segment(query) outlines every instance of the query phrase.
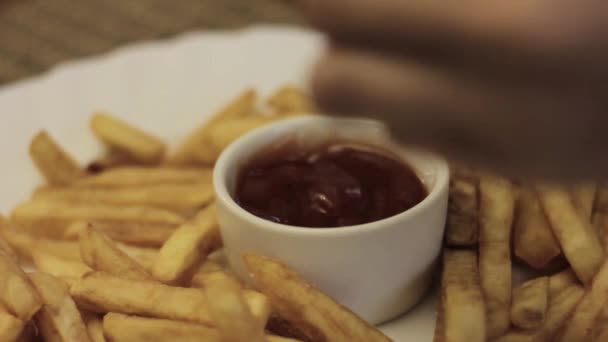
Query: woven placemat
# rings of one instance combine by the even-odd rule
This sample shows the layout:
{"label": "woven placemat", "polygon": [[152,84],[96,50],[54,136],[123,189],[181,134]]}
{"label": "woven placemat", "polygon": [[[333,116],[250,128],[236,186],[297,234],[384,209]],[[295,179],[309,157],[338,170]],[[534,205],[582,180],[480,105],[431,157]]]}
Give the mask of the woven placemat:
{"label": "woven placemat", "polygon": [[136,41],[167,38],[186,31],[201,29],[231,29],[262,22],[303,24],[303,19],[289,2],[282,0],[92,0],[0,0],[0,85],[36,74],[46,70],[58,62],[104,52],[121,45]]}

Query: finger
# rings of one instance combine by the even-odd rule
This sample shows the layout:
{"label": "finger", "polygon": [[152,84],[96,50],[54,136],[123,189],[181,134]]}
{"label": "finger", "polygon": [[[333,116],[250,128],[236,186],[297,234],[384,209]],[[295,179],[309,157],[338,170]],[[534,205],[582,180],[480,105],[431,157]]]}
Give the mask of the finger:
{"label": "finger", "polygon": [[419,144],[456,158],[475,163],[483,163],[497,169],[511,173],[522,172],[521,165],[526,165],[525,174],[567,174],[573,171],[571,165],[563,165],[563,160],[576,160],[592,156],[591,150],[582,143],[590,138],[585,134],[591,134],[588,120],[573,120],[572,113],[584,110],[594,111],[588,99],[561,88],[543,89],[515,87],[468,78],[449,71],[389,57],[346,50],[338,50],[333,52],[319,64],[313,79],[313,92],[320,106],[330,112],[350,115],[369,116],[385,121],[396,136],[409,143]]}

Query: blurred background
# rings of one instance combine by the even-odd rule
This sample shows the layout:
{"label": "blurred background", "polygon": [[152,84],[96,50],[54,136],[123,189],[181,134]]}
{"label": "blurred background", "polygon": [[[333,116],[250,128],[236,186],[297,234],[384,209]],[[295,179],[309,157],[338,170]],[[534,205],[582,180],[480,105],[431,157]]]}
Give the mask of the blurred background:
{"label": "blurred background", "polygon": [[105,52],[119,46],[138,41],[170,38],[184,32],[195,30],[235,29],[257,23],[285,23],[297,25],[303,24],[303,18],[299,15],[290,1],[282,0],[68,0],[0,0],[0,85],[43,72],[59,62]]}

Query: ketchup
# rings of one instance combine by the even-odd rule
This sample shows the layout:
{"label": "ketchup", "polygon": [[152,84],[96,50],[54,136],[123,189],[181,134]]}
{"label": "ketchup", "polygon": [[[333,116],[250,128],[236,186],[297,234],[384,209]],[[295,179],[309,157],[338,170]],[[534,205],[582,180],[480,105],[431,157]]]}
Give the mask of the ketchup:
{"label": "ketchup", "polygon": [[247,211],[259,217],[281,224],[308,227],[335,227],[355,225],[376,221],[398,214],[411,208],[422,201],[427,195],[426,189],[417,175],[406,163],[382,151],[361,144],[333,143],[312,151],[303,152],[296,146],[287,144],[271,152],[256,156],[242,167],[238,176],[235,197],[236,202]]}

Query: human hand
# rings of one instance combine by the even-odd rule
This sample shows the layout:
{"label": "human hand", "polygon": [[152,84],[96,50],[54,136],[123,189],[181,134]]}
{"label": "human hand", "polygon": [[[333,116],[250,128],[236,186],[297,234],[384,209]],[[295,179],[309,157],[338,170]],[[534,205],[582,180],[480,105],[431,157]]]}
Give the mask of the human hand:
{"label": "human hand", "polygon": [[607,2],[587,0],[470,1],[387,0],[300,0],[312,23],[331,37],[332,47],[319,63],[313,77],[314,95],[321,108],[339,115],[368,116],[384,120],[397,137],[408,143],[421,145],[462,161],[520,176],[585,177],[601,176],[608,171],[608,158],[604,158],[608,145],[608,22]]}

